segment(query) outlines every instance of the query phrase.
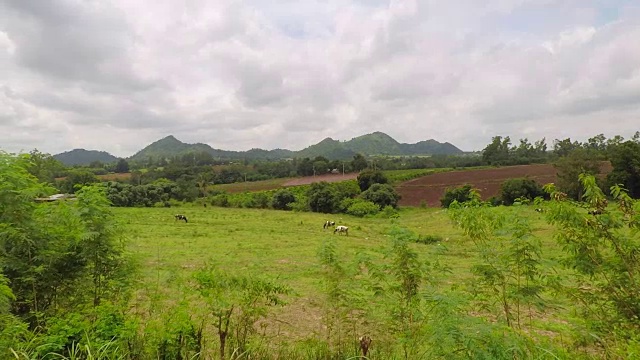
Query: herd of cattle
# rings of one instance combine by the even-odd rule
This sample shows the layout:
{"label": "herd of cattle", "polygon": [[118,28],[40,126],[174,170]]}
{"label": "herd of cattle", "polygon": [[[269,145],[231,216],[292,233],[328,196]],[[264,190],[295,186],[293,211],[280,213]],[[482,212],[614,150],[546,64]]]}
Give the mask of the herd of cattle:
{"label": "herd of cattle", "polygon": [[[348,228],[347,226],[339,225],[340,226],[336,226],[333,232],[335,235],[335,233],[342,234],[342,233],[348,236]],[[328,229],[334,226],[335,226],[335,222],[327,220],[323,225],[323,229]]]}
{"label": "herd of cattle", "polygon": [[[328,229],[334,226],[336,227],[335,228],[333,232],[333,233],[344,234],[348,237],[348,227],[342,225],[336,226],[334,221],[332,221],[326,220],[323,226],[324,229]],[[188,221],[187,217],[183,214],[176,214],[174,215],[175,221],[182,220],[186,223],[188,222]]]}

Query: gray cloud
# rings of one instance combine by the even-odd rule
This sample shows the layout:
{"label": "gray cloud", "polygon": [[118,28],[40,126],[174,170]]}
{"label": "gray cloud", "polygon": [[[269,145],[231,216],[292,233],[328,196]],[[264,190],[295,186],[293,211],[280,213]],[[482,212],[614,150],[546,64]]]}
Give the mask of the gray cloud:
{"label": "gray cloud", "polygon": [[543,2],[530,0],[452,1],[256,1],[167,1],[163,2],[116,0],[103,2],[0,0],[0,132],[12,135],[0,145],[10,152],[34,148],[53,153],[80,147],[110,151],[119,156],[129,156],[149,143],[172,133],[187,142],[204,142],[221,149],[244,150],[255,147],[300,149],[329,136],[340,141],[375,131],[385,132],[402,142],[414,142],[431,138],[452,143],[466,150],[481,149],[495,135],[537,138],[588,137],[598,133],[630,135],[638,129],[635,121],[640,115],[640,48],[633,46],[640,37],[640,7],[624,0],[551,0]]}

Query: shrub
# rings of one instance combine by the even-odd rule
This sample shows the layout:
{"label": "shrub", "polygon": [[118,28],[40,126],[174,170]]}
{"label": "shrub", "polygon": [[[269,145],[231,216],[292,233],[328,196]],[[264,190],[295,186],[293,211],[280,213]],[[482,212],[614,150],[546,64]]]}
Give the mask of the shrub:
{"label": "shrub", "polygon": [[358,185],[363,192],[367,190],[374,184],[388,184],[388,179],[382,172],[378,171],[367,170],[360,173],[357,178]]}
{"label": "shrub", "polygon": [[543,196],[544,192],[539,184],[534,181],[534,180],[526,178],[518,178],[514,179],[509,179],[503,182],[501,189],[501,199],[505,205],[512,205],[518,198],[520,203],[523,203],[522,199],[532,200],[539,196]]}
{"label": "shrub", "polygon": [[312,183],[307,193],[309,201],[309,206],[312,211],[324,213],[332,213],[337,210],[338,200],[333,187],[327,182]]}
{"label": "shrub", "polygon": [[496,207],[497,206],[503,205],[503,202],[500,197],[492,196],[486,201],[492,206]]}
{"label": "shrub", "polygon": [[379,206],[372,202],[361,199],[357,199],[350,205],[346,211],[346,213],[354,216],[363,217],[367,215],[373,215],[377,214],[380,210]]}
{"label": "shrub", "polygon": [[446,189],[444,195],[440,200],[441,206],[447,208],[455,201],[462,203],[473,200],[479,200],[479,194],[476,189],[473,189],[471,185],[467,184],[460,187]]}
{"label": "shrub", "polygon": [[291,210],[291,205],[296,199],[293,193],[286,189],[282,189],[275,192],[273,196],[271,201],[271,205],[274,209],[281,210]]}
{"label": "shrub", "polygon": [[391,206],[385,206],[382,210],[378,215],[380,217],[392,219],[399,218],[399,214],[397,210]]}
{"label": "shrub", "polygon": [[228,195],[226,193],[222,193],[211,197],[211,205],[215,206],[224,207],[228,207],[229,205]]}
{"label": "shrub", "polygon": [[385,184],[373,184],[370,188],[361,194],[361,197],[366,200],[374,203],[381,208],[388,206],[392,206],[393,208],[397,208],[398,202],[400,200],[400,196],[391,185]]}

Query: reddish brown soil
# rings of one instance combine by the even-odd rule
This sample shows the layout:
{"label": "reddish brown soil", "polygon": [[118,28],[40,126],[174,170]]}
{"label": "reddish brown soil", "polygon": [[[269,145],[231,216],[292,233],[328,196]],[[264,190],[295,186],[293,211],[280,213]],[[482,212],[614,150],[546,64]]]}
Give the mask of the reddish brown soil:
{"label": "reddish brown soil", "polygon": [[[440,206],[440,199],[448,188],[469,184],[480,190],[481,195],[484,200],[499,194],[501,184],[507,179],[525,177],[532,179],[542,185],[556,181],[556,171],[552,164],[541,164],[539,165],[525,165],[486,169],[438,173],[407,181],[396,186],[398,192],[402,197],[398,205],[405,206],[419,206],[423,200],[429,206]],[[610,163],[605,163],[602,168],[603,174],[611,171]]]}
{"label": "reddish brown soil", "polygon": [[292,186],[305,185],[317,182],[337,182],[356,179],[359,173],[348,173],[346,174],[328,174],[298,178],[293,179],[283,184],[283,186]]}

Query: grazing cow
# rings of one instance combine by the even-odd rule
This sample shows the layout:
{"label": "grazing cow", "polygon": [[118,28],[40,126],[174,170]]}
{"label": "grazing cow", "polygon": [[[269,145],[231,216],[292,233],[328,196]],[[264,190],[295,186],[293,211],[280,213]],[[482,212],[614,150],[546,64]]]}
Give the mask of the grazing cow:
{"label": "grazing cow", "polygon": [[335,222],[334,221],[330,221],[329,220],[325,221],[325,222],[323,226],[324,229],[327,229],[331,227],[331,226],[335,226]]}
{"label": "grazing cow", "polygon": [[590,210],[589,209],[588,214],[596,216],[594,215],[600,215],[604,212],[600,209],[593,209],[595,210]]}
{"label": "grazing cow", "polygon": [[186,216],[182,214],[176,214],[175,217],[176,222],[178,220],[184,220],[186,224],[188,221],[188,220]]}
{"label": "grazing cow", "polygon": [[535,211],[541,213],[545,212],[544,211],[544,209],[540,208],[536,208]]}
{"label": "grazing cow", "polygon": [[340,225],[341,226],[336,226],[335,231],[334,229],[334,234],[336,233],[341,234],[339,233],[343,233],[348,236],[348,228],[349,227]]}

